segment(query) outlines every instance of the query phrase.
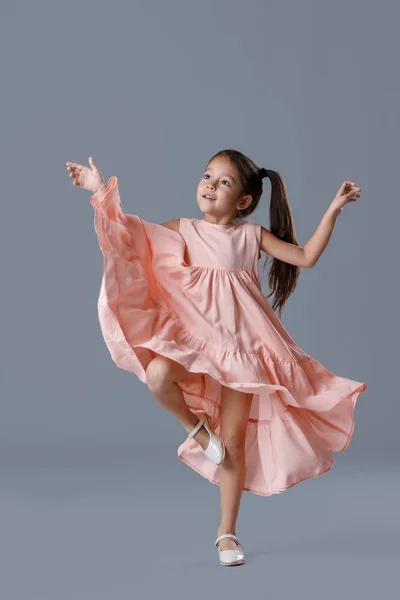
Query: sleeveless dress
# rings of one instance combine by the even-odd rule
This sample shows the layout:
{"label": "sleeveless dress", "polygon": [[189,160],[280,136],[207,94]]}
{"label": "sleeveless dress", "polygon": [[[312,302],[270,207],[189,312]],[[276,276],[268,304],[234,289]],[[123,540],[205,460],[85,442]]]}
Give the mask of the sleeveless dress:
{"label": "sleeveless dress", "polygon": [[[279,493],[304,480],[328,472],[335,462],[330,452],[343,452],[349,445],[354,426],[354,409],[358,395],[367,389],[367,384],[337,376],[300,348],[290,336],[262,292],[258,272],[261,226],[251,222],[225,225],[212,224],[202,219],[181,218],[179,233],[122,211],[116,176],[109,179],[107,189],[92,196],[90,201],[94,208],[94,225],[104,260],[103,276],[97,305],[101,331],[112,358],[118,367],[133,373],[146,384],[146,366],[157,354],[171,358],[199,377],[179,382],[186,404],[193,410],[206,415],[215,433],[219,433],[222,386],[253,394],[246,434],[246,472],[243,490],[265,496]],[[212,483],[220,484],[220,467],[207,458],[196,440],[186,438],[177,451],[178,458]]]}

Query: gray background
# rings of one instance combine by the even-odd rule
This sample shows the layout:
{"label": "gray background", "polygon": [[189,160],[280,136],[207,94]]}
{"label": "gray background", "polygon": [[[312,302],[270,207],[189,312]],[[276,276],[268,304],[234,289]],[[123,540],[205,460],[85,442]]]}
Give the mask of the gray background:
{"label": "gray background", "polygon": [[[0,242],[2,270],[1,351],[1,536],[0,577],[1,595],[8,600],[129,598],[134,593],[199,598],[212,593],[239,598],[252,587],[253,593],[330,599],[344,593],[373,598],[392,575],[399,558],[400,531],[396,505],[400,487],[398,459],[398,211],[394,174],[398,171],[399,96],[398,57],[398,10],[393,2],[178,1],[1,3],[1,120],[2,213]],[[245,547],[248,564],[235,570],[219,567],[214,541],[220,515],[219,490],[178,460],[175,452],[187,433],[135,376],[114,366],[101,335],[96,308],[103,263],[94,228],[90,193],[73,187],[64,163],[71,161],[87,164],[91,154],[106,177],[117,175],[124,209],[154,223],[183,216],[200,218],[195,191],[207,160],[222,148],[238,148],[262,166],[279,171],[285,179],[299,243],[306,244],[344,179],[354,179],[362,189],[360,200],[345,207],[326,250],[314,269],[303,270],[297,289],[288,302],[281,321],[298,344],[336,374],[367,383],[369,389],[358,398],[355,429],[351,445],[327,474],[304,482],[279,495],[263,497],[243,492],[237,535]],[[270,189],[266,179],[264,197],[251,219],[267,227]],[[267,270],[262,277],[264,293],[268,293]]]}

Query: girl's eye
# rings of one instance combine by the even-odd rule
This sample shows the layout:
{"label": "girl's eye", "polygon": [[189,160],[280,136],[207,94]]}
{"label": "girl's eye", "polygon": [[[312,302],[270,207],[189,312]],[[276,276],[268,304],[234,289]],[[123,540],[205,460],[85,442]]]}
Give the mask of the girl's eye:
{"label": "girl's eye", "polygon": [[[230,185],[228,181],[226,180],[221,180],[224,181],[227,183],[229,184],[227,185]],[[206,174],[203,176],[206,177],[210,175]]]}

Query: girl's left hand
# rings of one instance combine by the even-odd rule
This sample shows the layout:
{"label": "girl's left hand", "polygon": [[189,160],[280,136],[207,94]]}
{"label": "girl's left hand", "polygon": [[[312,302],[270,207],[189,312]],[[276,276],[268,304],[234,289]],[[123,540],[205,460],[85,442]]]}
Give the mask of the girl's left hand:
{"label": "girl's left hand", "polygon": [[344,205],[350,202],[355,202],[361,196],[358,192],[362,191],[361,190],[354,181],[344,181],[338,191],[331,205],[334,209],[342,209]]}

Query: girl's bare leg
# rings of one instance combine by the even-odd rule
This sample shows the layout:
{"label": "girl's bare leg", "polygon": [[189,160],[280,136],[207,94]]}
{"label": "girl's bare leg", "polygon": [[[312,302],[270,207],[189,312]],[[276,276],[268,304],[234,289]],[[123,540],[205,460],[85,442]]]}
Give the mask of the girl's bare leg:
{"label": "girl's bare leg", "polygon": [[[223,386],[221,400],[221,419],[219,436],[223,439],[226,449],[225,459],[220,467],[220,484],[221,520],[217,532],[217,537],[227,532],[236,535],[236,526],[245,477],[245,447],[246,431],[253,394],[248,394]],[[237,544],[232,540],[226,539],[219,542],[219,548],[223,550],[238,549]]]}
{"label": "girl's bare leg", "polygon": [[[236,525],[243,488],[245,473],[245,438],[248,419],[253,395],[240,392],[223,386],[221,400],[221,422],[219,435],[224,440],[226,452],[224,461],[220,468],[221,521],[216,536],[226,533],[232,533],[236,535]],[[182,391],[177,382],[198,377],[201,373],[191,373],[178,363],[158,354],[148,365],[146,371],[147,384],[150,390],[157,400],[182,423],[188,433],[198,423],[198,417],[190,411],[184,399]],[[204,450],[210,441],[208,432],[202,427],[194,437]],[[220,541],[219,546],[221,550],[230,549],[237,549],[237,545],[230,539]]]}
{"label": "girl's bare leg", "polygon": [[[157,354],[149,363],[146,369],[146,375],[147,385],[155,398],[182,423],[188,433],[193,429],[200,419],[192,412],[191,412],[184,399],[182,391],[178,383],[179,381],[198,378],[203,373],[191,373],[178,363],[166,357]],[[202,426],[193,438],[197,441],[202,448],[205,450],[209,442],[209,435],[205,428]]]}

